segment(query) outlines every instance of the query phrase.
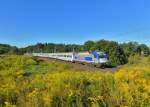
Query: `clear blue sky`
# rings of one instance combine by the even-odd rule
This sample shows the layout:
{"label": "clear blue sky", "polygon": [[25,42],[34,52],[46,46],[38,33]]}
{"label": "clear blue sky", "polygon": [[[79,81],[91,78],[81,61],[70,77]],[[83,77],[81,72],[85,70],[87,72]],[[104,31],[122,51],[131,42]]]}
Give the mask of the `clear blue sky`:
{"label": "clear blue sky", "polygon": [[25,46],[39,42],[43,42],[66,43],[74,43],[81,44],[88,40],[97,40],[101,39],[114,40],[120,42],[136,41],[150,45],[150,0],[0,0],[0,43],[6,43],[17,46],[21,47]]}

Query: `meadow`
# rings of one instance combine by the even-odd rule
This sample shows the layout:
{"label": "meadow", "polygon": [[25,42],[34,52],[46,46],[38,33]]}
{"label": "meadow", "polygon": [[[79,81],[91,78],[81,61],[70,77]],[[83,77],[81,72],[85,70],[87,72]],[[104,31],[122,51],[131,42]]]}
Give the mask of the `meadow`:
{"label": "meadow", "polygon": [[150,107],[150,57],[143,57],[135,56],[129,58],[129,63],[120,67],[119,71],[114,73],[108,72],[94,71],[96,72],[83,71],[79,69],[74,69],[70,66],[56,61],[42,60],[38,60],[28,56],[11,55],[7,56],[0,57],[0,107]]}

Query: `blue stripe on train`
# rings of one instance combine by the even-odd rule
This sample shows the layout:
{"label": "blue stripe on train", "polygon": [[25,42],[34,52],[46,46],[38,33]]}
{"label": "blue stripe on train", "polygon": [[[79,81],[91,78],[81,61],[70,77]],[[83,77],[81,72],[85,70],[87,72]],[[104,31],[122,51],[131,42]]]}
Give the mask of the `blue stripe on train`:
{"label": "blue stripe on train", "polygon": [[95,51],[92,52],[92,53],[97,60],[99,60],[99,54]]}
{"label": "blue stripe on train", "polygon": [[90,61],[92,61],[92,57],[85,57],[85,60]]}

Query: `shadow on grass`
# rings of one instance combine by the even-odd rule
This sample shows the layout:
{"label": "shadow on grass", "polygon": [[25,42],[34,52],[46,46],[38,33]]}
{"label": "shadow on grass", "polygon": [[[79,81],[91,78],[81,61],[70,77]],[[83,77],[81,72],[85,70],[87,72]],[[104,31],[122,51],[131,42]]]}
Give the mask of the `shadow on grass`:
{"label": "shadow on grass", "polygon": [[117,68],[117,65],[114,65],[110,63],[109,63],[105,65],[107,69],[108,68]]}

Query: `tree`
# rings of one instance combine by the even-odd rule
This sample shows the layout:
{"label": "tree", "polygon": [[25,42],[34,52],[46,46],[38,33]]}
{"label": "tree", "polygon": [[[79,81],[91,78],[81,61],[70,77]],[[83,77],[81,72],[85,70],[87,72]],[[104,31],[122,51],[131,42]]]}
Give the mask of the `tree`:
{"label": "tree", "polygon": [[109,60],[111,63],[111,64],[115,66],[118,65],[126,64],[127,62],[128,61],[123,49],[119,46],[115,47],[112,51],[111,49],[111,52],[109,52]]}
{"label": "tree", "polygon": [[139,50],[138,47],[138,43],[136,42],[127,42],[129,43],[124,43],[120,45],[123,49],[125,53],[129,58],[130,55],[134,55],[137,54]]}
{"label": "tree", "polygon": [[147,45],[143,44],[142,44],[139,46],[141,50],[141,55],[142,53],[145,57],[146,56],[150,55],[150,49]]}
{"label": "tree", "polygon": [[94,46],[95,42],[94,44],[94,41],[88,40],[90,41],[86,41],[84,44],[84,50],[87,51],[91,51],[93,46]]}

